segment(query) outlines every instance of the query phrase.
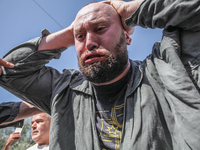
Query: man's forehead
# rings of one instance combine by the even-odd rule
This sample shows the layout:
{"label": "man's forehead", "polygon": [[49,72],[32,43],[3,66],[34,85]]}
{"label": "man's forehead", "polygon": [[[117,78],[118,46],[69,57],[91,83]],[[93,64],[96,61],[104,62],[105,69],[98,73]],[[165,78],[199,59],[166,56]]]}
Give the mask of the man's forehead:
{"label": "man's forehead", "polygon": [[92,3],[85,6],[79,11],[76,17],[74,25],[75,25],[75,31],[80,30],[82,24],[89,23],[94,25],[97,24],[104,22],[107,22],[113,15],[114,14],[118,17],[119,17],[116,11],[111,5],[101,2],[94,2],[96,3]]}
{"label": "man's forehead", "polygon": [[34,120],[43,120],[47,117],[46,114],[41,113],[41,114],[34,115],[32,118],[32,122]]}

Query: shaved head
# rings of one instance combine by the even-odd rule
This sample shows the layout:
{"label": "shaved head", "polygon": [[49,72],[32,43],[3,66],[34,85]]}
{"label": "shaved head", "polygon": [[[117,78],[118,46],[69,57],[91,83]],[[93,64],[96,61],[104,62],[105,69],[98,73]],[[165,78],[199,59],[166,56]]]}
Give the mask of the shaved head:
{"label": "shaved head", "polygon": [[[116,19],[119,21],[117,22],[121,24],[121,26],[122,26],[120,18],[117,12],[112,5],[106,3],[100,2],[93,2],[91,3],[90,3],[84,6],[77,14],[75,20],[75,22],[79,19],[83,17],[85,17],[89,15],[91,13],[95,12],[103,14],[105,14],[109,17],[111,17],[111,16],[119,19]],[[101,19],[100,17],[99,19]]]}
{"label": "shaved head", "polygon": [[106,3],[100,2],[94,2],[90,3],[86,5],[80,10],[79,11],[77,14],[77,16],[81,16],[85,14],[85,11],[91,12],[95,11],[94,12],[100,11],[98,10],[103,10],[104,12],[105,13],[109,15],[115,14],[118,15],[117,11],[116,11],[112,5]]}

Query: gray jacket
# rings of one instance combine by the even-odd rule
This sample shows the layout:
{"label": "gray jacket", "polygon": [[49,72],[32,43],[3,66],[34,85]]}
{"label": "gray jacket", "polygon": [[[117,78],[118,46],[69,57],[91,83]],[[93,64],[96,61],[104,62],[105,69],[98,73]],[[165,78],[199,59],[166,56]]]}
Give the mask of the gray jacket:
{"label": "gray jacket", "polygon": [[[200,149],[200,75],[200,31],[199,33],[200,25],[200,1],[168,0],[156,0],[158,1],[146,0],[126,23],[129,25],[139,25],[143,27],[160,28],[165,28],[162,41],[154,45],[152,53],[142,62],[130,60],[132,67],[132,75],[125,95],[124,112],[124,120],[121,139],[121,150],[127,150],[131,149],[138,150],[168,150],[172,149],[177,150],[184,150],[191,149],[196,150]],[[56,70],[52,68],[43,66],[53,58],[58,58],[64,49],[36,51],[41,38],[37,38],[17,46],[5,55],[5,60],[15,63],[15,67],[12,69],[3,68],[3,74],[0,80],[1,86],[18,96],[22,99],[35,105],[50,114],[52,118],[50,136],[50,150],[57,150],[73,149],[81,150],[99,150],[99,141],[95,124],[95,109],[94,96],[91,83],[83,78],[79,71],[67,69],[60,73]]]}

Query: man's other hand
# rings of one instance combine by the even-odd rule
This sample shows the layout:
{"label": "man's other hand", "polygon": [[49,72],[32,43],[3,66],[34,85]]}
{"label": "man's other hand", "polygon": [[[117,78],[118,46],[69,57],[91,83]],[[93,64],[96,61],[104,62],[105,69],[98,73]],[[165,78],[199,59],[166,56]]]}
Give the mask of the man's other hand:
{"label": "man's other hand", "polygon": [[129,35],[133,34],[134,30],[134,27],[129,27],[125,24],[125,20],[130,17],[131,17],[131,16],[137,9],[144,0],[135,0],[127,2],[126,2],[122,0],[108,0],[103,2],[111,5],[112,5],[118,13],[120,15],[122,23],[124,28],[127,32]]}
{"label": "man's other hand", "polygon": [[13,132],[9,137],[5,146],[3,150],[9,150],[9,146],[14,142],[12,141],[18,141],[20,139],[21,135],[17,132]]}
{"label": "man's other hand", "polygon": [[[14,64],[8,62],[0,58],[0,66],[2,66],[8,68],[13,68],[14,66]],[[0,76],[2,72],[2,68],[0,68]]]}
{"label": "man's other hand", "polygon": [[14,132],[9,136],[9,140],[14,141],[18,141],[20,139],[21,135],[21,134],[18,133],[20,132]]}

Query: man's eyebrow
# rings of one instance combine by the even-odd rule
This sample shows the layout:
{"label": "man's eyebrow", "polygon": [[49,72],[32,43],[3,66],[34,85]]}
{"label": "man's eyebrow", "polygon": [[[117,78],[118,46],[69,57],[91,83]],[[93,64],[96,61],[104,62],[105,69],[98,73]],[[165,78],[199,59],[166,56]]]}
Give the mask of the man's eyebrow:
{"label": "man's eyebrow", "polygon": [[[92,24],[90,25],[95,25],[100,23],[107,22],[107,19],[103,18],[100,18],[96,20],[88,21]],[[83,29],[80,27],[82,26],[78,27],[75,29],[75,33],[79,32]]]}
{"label": "man's eyebrow", "polygon": [[99,18],[99,19],[91,21],[89,21],[93,24],[99,24],[100,23],[108,21],[104,18]]}
{"label": "man's eyebrow", "polygon": [[81,31],[82,30],[81,27],[82,26],[78,27],[75,29],[74,30],[75,33],[77,33]]}
{"label": "man's eyebrow", "polygon": [[32,122],[43,121],[45,119],[35,119],[35,120],[31,122],[32,124]]}

